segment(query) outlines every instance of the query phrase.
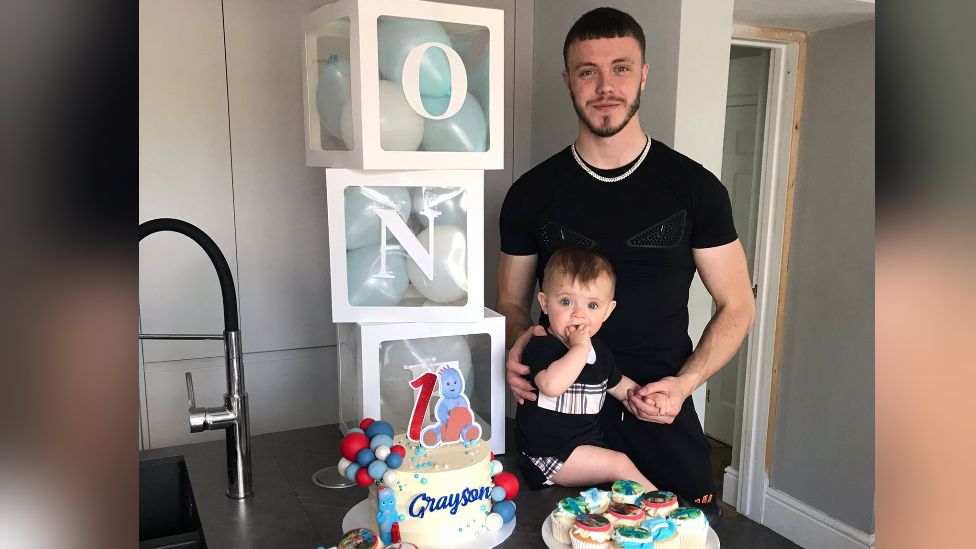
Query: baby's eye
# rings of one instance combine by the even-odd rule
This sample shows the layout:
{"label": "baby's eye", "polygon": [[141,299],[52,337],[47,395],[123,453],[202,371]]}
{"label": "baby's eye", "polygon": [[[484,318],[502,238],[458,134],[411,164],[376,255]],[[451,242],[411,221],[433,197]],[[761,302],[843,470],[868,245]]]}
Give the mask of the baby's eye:
{"label": "baby's eye", "polygon": [[588,308],[591,310],[595,310],[599,308],[599,304],[595,302],[592,302],[588,304]]}
{"label": "baby's eye", "polygon": [[572,302],[570,299],[566,298],[562,298],[563,299],[560,299],[559,303],[564,306],[568,306],[572,304]]}

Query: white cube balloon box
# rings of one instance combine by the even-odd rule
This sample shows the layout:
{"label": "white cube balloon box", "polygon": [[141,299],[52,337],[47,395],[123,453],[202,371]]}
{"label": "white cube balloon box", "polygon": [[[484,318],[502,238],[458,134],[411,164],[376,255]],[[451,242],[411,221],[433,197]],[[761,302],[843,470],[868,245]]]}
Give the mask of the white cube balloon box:
{"label": "white cube balloon box", "polygon": [[414,0],[339,0],[303,16],[306,152],[308,166],[398,170],[415,169],[503,169],[503,92],[504,16],[501,10]]}
{"label": "white cube balloon box", "polygon": [[326,169],[333,322],[379,322],[402,321],[437,322],[477,321],[483,318],[484,296],[484,172],[480,170],[449,170],[399,171]]}
{"label": "white cube balloon box", "polygon": [[[435,442],[451,443],[465,432],[464,427],[473,423],[479,427],[472,435],[479,433],[496,455],[505,453],[505,387],[504,374],[505,340],[505,318],[485,307],[481,321],[470,323],[337,323],[340,409],[340,426],[344,433],[360,424],[362,418],[382,419],[391,423],[397,433],[437,431],[441,438]],[[471,412],[455,429],[450,426],[452,419],[440,411],[439,400],[453,397]],[[462,381],[460,394],[452,394],[455,386],[450,384],[442,391],[440,382],[448,373]]]}

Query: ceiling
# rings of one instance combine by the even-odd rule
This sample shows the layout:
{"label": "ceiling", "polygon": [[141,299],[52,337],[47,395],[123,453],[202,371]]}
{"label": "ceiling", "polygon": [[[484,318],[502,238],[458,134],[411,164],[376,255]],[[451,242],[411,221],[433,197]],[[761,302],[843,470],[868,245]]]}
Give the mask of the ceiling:
{"label": "ceiling", "polygon": [[783,28],[807,31],[815,31],[867,21],[872,21],[875,17],[875,0],[734,0],[733,22],[737,24]]}

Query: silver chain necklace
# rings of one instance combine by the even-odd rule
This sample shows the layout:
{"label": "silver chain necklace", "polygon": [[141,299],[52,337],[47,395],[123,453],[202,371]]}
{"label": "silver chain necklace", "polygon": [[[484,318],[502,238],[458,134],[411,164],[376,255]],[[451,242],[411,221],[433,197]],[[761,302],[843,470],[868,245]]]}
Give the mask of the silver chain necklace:
{"label": "silver chain necklace", "polygon": [[642,163],[645,159],[649,151],[651,143],[649,137],[645,133],[646,144],[636,162],[626,172],[614,177],[608,177],[597,174],[585,163],[579,155],[575,146],[575,141],[571,146],[571,151],[574,158],[581,168],[594,178],[602,182],[609,183],[619,182],[633,173]]}

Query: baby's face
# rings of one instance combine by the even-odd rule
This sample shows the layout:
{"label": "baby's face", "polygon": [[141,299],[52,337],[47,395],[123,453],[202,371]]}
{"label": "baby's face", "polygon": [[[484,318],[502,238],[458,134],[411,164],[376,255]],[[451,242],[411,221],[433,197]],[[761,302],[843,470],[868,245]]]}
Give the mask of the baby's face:
{"label": "baby's face", "polygon": [[566,275],[560,275],[559,280],[545,282],[548,292],[540,292],[538,296],[542,309],[548,316],[552,333],[565,341],[568,327],[587,326],[591,335],[596,334],[617,303],[613,299],[611,279],[606,275],[602,275],[584,287]]}

